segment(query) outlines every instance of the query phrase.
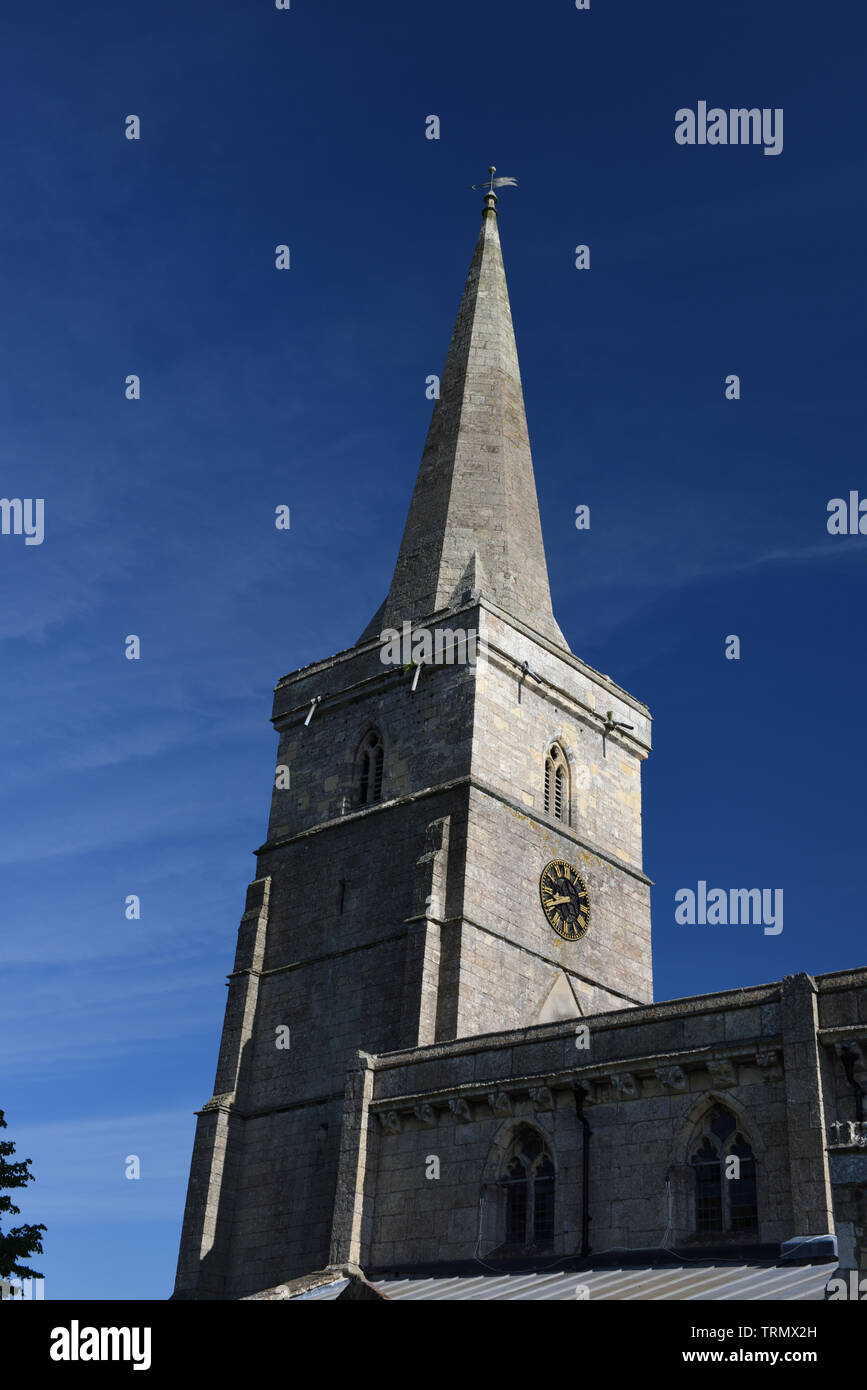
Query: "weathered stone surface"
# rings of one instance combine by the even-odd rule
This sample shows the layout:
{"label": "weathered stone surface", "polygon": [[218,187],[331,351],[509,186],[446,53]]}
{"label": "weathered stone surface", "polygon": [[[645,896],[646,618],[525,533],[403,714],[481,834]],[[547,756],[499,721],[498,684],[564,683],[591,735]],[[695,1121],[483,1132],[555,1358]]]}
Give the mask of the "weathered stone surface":
{"label": "weathered stone surface", "polygon": [[618,1094],[626,1098],[636,1097],[639,1093],[639,1084],[631,1071],[621,1073],[612,1073],[609,1078],[611,1085]]}
{"label": "weathered stone surface", "polygon": [[374,619],[374,627],[400,628],[403,621],[427,616],[456,605],[479,590],[500,607],[564,648],[566,643],[553,617],[516,347],[498,230],[495,198],[485,208],[482,225],[446,361],[390,591],[383,612]]}
{"label": "weathered stone surface", "polygon": [[655,1068],[655,1074],[659,1082],[666,1090],[683,1091],[688,1090],[688,1079],[682,1068],[678,1066],[668,1066]]}
{"label": "weathered stone surface", "polygon": [[[492,204],[487,210],[455,330],[386,609],[354,646],[284,677],[275,690],[273,718],[290,785],[274,786],[268,830],[239,929],[213,1095],[198,1118],[175,1295],[194,1298],[283,1297],[295,1276],[349,1279],[347,1298],[372,1296],[360,1271],[489,1257],[505,1241],[506,1181],[553,1182],[554,1229],[545,1257],[575,1255],[581,1247],[582,1176],[588,1159],[593,1245],[638,1248],[680,1241],[697,1245],[694,1157],[716,1107],[726,1107],[755,1156],[759,1227],[749,1238],[767,1243],[845,1227],[847,1259],[865,1261],[862,1156],[849,1141],[856,1103],[848,1070],[862,1078],[867,1036],[867,971],[850,971],[652,1004],[650,884],[642,868],[641,767],[651,748],[650,714],[644,705],[570,652],[552,613],[508,298]],[[479,632],[485,645],[477,664],[425,665],[413,690],[413,672],[382,664],[379,631],[407,620]],[[551,930],[539,902],[539,874],[554,858],[571,862],[586,883],[591,906],[587,935],[570,943]],[[374,730],[383,747],[381,799],[361,804],[358,750]],[[567,769],[560,818],[545,809],[545,757],[556,741]],[[829,1167],[827,1130],[836,1123],[838,1137]]]}
{"label": "weathered stone surface", "polygon": [[736,1067],[732,1059],[724,1056],[710,1056],[707,1061],[707,1066],[713,1085],[725,1088],[733,1087],[737,1081],[737,1072]]}

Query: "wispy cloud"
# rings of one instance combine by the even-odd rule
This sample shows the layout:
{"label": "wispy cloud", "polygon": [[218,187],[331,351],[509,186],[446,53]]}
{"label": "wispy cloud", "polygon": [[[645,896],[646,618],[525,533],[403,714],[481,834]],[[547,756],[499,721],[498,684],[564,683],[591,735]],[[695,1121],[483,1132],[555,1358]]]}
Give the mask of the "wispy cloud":
{"label": "wispy cloud", "polygon": [[[52,1224],[79,1221],[144,1223],[156,1219],[179,1219],[179,1196],[186,1182],[195,1117],[181,1108],[98,1117],[80,1117],[15,1127],[16,1156],[31,1158],[35,1180],[15,1199],[22,1211],[20,1221],[39,1221],[47,1225],[46,1252],[50,1258]],[[141,1178],[125,1178],[126,1158],[131,1155],[139,1156]],[[12,1134],[11,1116],[6,1119]]]}

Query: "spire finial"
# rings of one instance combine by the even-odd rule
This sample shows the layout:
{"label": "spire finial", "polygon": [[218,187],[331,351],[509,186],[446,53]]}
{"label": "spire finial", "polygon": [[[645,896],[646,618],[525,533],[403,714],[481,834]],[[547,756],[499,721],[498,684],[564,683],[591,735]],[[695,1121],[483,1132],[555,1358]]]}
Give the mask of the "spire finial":
{"label": "spire finial", "polygon": [[496,211],[496,206],[498,199],[497,195],[494,191],[495,187],[508,186],[517,186],[517,179],[510,177],[495,178],[496,166],[489,166],[489,177],[487,181],[472,186],[473,190],[485,190],[485,198],[484,202],[485,210]]}
{"label": "spire finial", "polygon": [[400,632],[405,621],[418,622],[476,601],[480,596],[559,648],[569,650],[553,615],[516,346],[495,207],[498,185],[515,185],[516,179],[498,178],[492,166],[481,188],[485,207],[429,425],[428,433],[388,598],[364,633],[363,642],[391,627]]}

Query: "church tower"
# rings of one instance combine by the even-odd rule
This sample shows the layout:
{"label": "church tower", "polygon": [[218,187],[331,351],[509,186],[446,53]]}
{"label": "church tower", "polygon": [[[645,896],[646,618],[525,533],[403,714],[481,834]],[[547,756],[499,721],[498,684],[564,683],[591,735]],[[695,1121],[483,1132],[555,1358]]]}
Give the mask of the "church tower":
{"label": "church tower", "polygon": [[175,1297],[235,1298],[327,1265],[342,1123],[345,1074],[360,1050],[382,1053],[628,1007],[652,1000],[649,883],[642,870],[640,769],[651,745],[647,708],[572,654],[553,615],[513,326],[497,227],[497,196],[490,191],[445,365],[390,589],[381,608],[353,647],[285,676],[276,687],[272,721],[280,737],[270,822],[239,930],[213,1096],[198,1116]]}

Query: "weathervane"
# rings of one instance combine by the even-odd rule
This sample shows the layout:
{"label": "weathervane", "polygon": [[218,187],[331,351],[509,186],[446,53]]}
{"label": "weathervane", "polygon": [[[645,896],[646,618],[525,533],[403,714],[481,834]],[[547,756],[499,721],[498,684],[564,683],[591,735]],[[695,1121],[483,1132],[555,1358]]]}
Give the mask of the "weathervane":
{"label": "weathervane", "polygon": [[494,188],[504,186],[517,186],[517,179],[510,177],[505,177],[495,178],[496,166],[490,166],[489,171],[489,179],[485,182],[472,186],[473,191],[484,190],[490,195],[496,196]]}

